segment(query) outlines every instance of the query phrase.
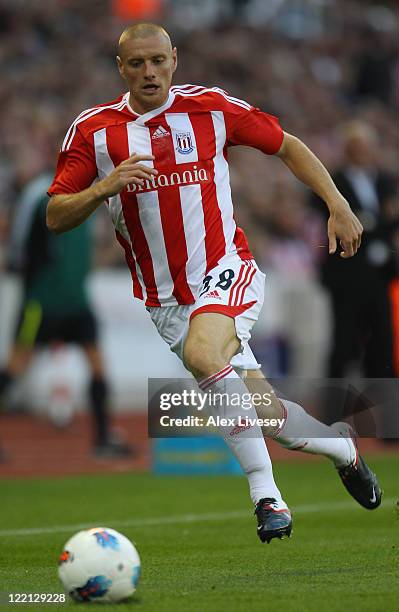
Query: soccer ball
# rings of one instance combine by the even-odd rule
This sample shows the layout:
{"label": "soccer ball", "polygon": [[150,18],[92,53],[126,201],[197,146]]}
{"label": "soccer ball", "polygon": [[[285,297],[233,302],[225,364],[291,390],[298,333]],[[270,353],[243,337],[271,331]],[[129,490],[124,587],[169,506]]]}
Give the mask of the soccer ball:
{"label": "soccer ball", "polygon": [[140,559],[136,549],[130,540],[123,535],[110,528],[99,527],[79,532],[67,541],[59,558],[59,577],[66,591],[74,600],[82,602],[88,601],[114,603],[124,600],[135,592],[140,575]]}

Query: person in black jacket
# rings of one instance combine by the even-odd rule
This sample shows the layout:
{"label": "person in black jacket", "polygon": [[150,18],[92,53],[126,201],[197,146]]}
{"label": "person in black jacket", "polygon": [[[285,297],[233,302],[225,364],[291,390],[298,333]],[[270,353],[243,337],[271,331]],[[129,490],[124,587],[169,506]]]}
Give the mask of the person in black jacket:
{"label": "person in black jacket", "polygon": [[378,156],[379,146],[377,136],[371,127],[361,121],[353,121],[345,126],[343,133],[344,141],[344,163],[333,176],[338,189],[348,201],[364,227],[362,247],[353,258],[343,261],[338,255],[326,256],[321,269],[323,283],[330,292],[333,316],[333,340],[329,366],[329,377],[344,377],[354,365],[366,378],[385,378],[394,377],[393,347],[393,335],[389,294],[389,285],[396,273],[392,237],[398,226],[398,220],[393,221],[388,212],[391,202],[397,193],[394,178],[378,167]]}

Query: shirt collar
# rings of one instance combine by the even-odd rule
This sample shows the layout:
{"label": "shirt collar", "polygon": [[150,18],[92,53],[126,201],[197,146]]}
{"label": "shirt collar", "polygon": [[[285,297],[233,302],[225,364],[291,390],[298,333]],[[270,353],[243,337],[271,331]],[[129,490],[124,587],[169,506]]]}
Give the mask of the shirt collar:
{"label": "shirt collar", "polygon": [[130,92],[126,92],[124,95],[124,99],[127,107],[130,112],[137,117],[136,123],[140,124],[144,124],[149,120],[154,117],[162,113],[170,107],[171,107],[173,103],[175,98],[175,94],[169,89],[168,97],[164,104],[141,115],[136,112],[132,108],[129,103]]}

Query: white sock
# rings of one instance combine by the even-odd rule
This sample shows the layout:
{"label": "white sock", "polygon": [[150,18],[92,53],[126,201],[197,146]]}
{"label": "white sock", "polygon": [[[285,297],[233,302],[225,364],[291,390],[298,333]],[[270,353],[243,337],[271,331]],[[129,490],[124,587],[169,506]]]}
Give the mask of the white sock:
{"label": "white sock", "polygon": [[280,401],[285,411],[284,417],[286,421],[280,431],[275,435],[274,439],[281,445],[290,450],[295,450],[315,454],[323,455],[332,460],[337,467],[341,467],[352,463],[356,456],[356,451],[353,444],[344,437],[341,436],[337,437],[337,432],[333,429],[312,417],[299,405],[285,399]]}
{"label": "white sock", "polygon": [[[251,499],[255,504],[263,497],[275,498],[280,506],[285,509],[286,505],[282,500],[281,494],[274,480],[271,461],[260,426],[253,425],[250,429],[246,428],[234,433],[238,426],[219,427],[220,432],[229,447],[235,455],[248,479]],[[227,401],[208,406],[213,416],[238,420],[239,414],[244,418],[258,418],[251,401],[249,392],[245,384],[229,364],[220,371],[199,382],[200,389],[210,394],[210,400],[216,394],[227,394],[245,398],[245,406],[250,405],[250,409],[244,409],[242,405],[227,405]]]}

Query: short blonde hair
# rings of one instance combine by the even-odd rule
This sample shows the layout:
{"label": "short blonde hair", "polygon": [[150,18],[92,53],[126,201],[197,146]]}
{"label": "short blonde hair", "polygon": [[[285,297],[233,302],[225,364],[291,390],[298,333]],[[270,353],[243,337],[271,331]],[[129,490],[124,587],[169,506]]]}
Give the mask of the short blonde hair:
{"label": "short blonde hair", "polygon": [[170,37],[167,31],[161,26],[157,24],[151,23],[139,23],[130,26],[123,31],[119,39],[118,46],[118,54],[121,56],[122,46],[125,41],[134,39],[139,38],[145,38],[159,34],[163,35],[169,42],[172,50],[172,45]]}

